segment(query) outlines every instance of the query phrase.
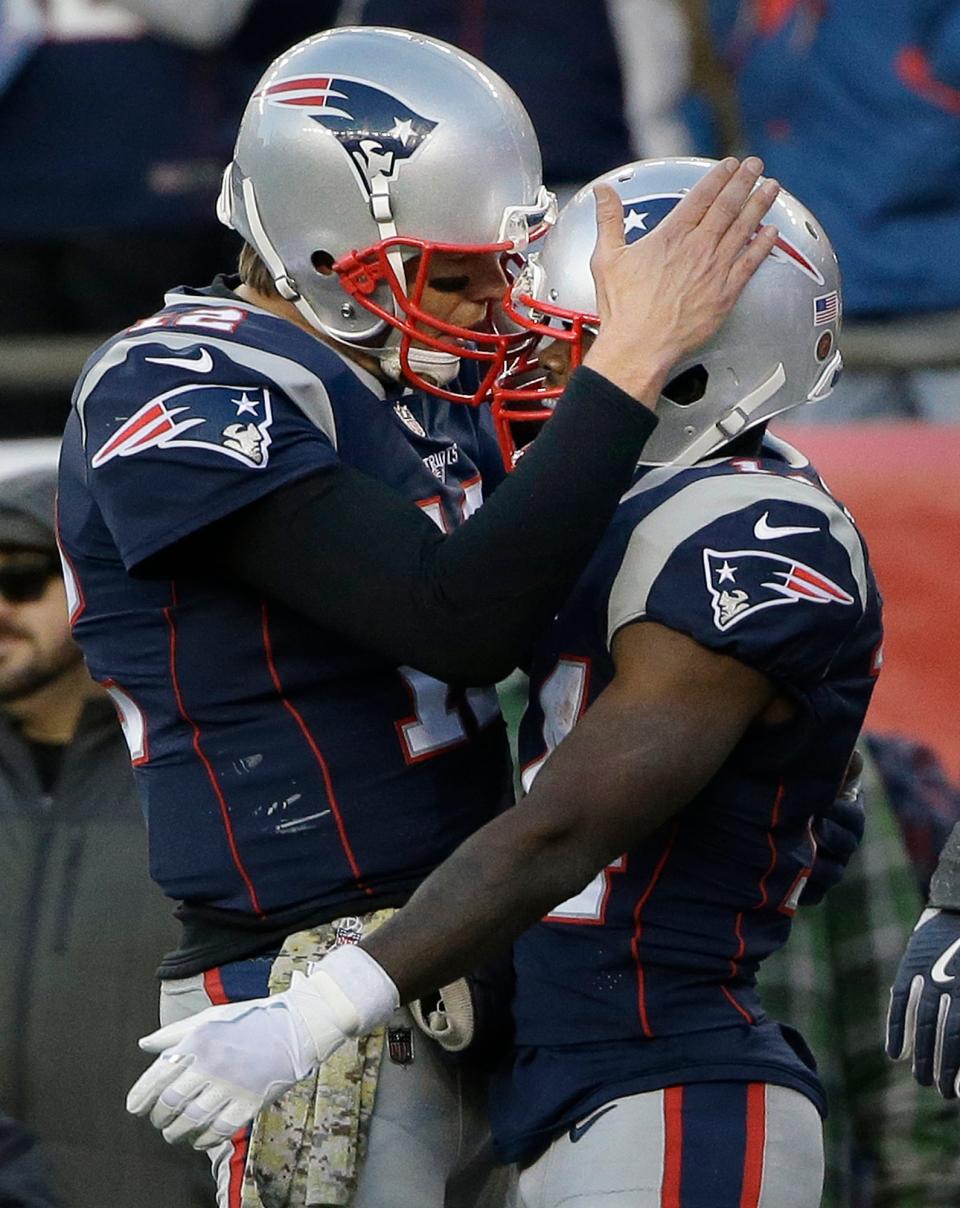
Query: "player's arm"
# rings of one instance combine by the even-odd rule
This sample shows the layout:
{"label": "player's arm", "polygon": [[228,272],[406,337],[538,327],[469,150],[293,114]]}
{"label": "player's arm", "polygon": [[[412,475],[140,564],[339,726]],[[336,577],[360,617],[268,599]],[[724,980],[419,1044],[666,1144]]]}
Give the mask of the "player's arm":
{"label": "player's arm", "polygon": [[443,533],[427,514],[388,486],[342,463],[284,486],[201,531],[183,552],[199,572],[212,570],[288,607],[393,663],[408,664],[446,681],[488,683],[509,673],[525,655],[537,629],[560,605],[599,539],[620,495],[627,488],[645,439],[655,425],[654,414],[602,376],[582,367],[533,450],[481,509],[451,533]]}
{"label": "player's arm", "polygon": [[541,436],[488,503],[453,533],[442,535],[425,515],[384,486],[342,465],[286,486],[212,526],[201,540],[200,560],[394,662],[411,664],[444,680],[485,682],[502,677],[523,657],[537,626],[556,609],[582,569],[630,479],[641,449],[655,422],[651,412],[673,363],[715,331],[772,245],[775,228],[756,229],[778,188],[772,180],[754,190],[761,163],[754,158],[735,169],[736,160],[719,165],[698,183],[651,236],[628,247],[624,244],[622,206],[613,189],[598,192],[598,242],[592,261],[603,328]]}
{"label": "player's arm", "polygon": [[727,656],[710,650],[685,635],[658,624],[644,623],[620,629],[613,644],[617,675],[546,762],[527,797],[464,843],[415,893],[405,908],[363,944],[394,980],[404,1002],[458,976],[524,930],[560,902],[580,891],[596,872],[666,822],[706,785],[750,726],[776,696],[768,677]]}
{"label": "player's arm", "polygon": [[547,761],[528,797],[468,840],[420,887],[407,905],[359,947],[344,946],[324,958],[312,975],[271,999],[213,1008],[143,1039],[141,1046],[161,1055],[129,1093],[128,1109],[149,1116],[169,1140],[188,1138],[200,1149],[217,1144],[352,1035],[365,1033],[385,1021],[397,1006],[458,978],[509,942],[559,902],[579,891],[599,869],[669,819],[712,777],[745,731],[775,696],[765,676],[664,626],[646,623],[623,628],[615,640],[616,678]]}

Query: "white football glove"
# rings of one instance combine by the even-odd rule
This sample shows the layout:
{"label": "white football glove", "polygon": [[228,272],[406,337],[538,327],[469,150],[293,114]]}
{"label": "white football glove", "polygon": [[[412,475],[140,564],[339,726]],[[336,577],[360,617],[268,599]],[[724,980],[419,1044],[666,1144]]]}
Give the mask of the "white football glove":
{"label": "white football glove", "polygon": [[140,1039],[140,1048],[160,1055],[128,1092],[127,1110],[136,1115],[147,1115],[169,1143],[185,1139],[198,1149],[209,1149],[223,1142],[252,1120],[256,1113],[328,1058],[348,1036],[364,1034],[387,1019],[400,1003],[396,987],[380,965],[363,950],[353,945],[339,948],[322,960],[308,978],[295,972],[289,989],[276,996],[212,1007]]}

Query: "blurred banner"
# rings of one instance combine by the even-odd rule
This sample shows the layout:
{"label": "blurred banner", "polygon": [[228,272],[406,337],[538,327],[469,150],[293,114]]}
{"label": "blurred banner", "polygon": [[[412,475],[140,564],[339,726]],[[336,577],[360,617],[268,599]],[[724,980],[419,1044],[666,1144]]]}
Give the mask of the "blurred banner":
{"label": "blurred banner", "polygon": [[849,507],[867,541],[885,605],[885,663],[867,720],[867,727],[876,732],[896,732],[929,744],[938,752],[953,779],[960,777],[960,426],[864,423],[853,426],[776,426],[776,433],[797,446],[809,457],[833,492]]}

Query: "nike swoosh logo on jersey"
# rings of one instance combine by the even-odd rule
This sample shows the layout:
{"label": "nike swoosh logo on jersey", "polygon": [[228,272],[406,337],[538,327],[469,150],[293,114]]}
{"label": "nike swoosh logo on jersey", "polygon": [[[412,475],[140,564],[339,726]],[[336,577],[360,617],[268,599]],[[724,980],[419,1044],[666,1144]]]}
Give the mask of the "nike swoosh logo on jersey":
{"label": "nike swoosh logo on jersey", "polygon": [[163,365],[167,365],[203,374],[209,373],[213,367],[212,354],[204,347],[197,357],[190,358],[180,357],[145,357],[147,362]]}
{"label": "nike swoosh logo on jersey", "polygon": [[754,526],[754,534],[757,539],[775,539],[788,536],[821,531],[817,527],[789,526],[773,526],[768,523],[769,512],[765,512]]}
{"label": "nike swoosh logo on jersey", "polygon": [[960,937],[938,958],[931,971],[932,980],[938,984],[947,984],[956,979],[956,974],[948,974],[946,970],[947,965],[960,948]]}
{"label": "nike swoosh logo on jersey", "polygon": [[616,1108],[617,1104],[612,1104],[603,1108],[596,1112],[580,1125],[574,1124],[569,1131],[569,1136],[572,1143],[577,1143],[592,1126],[603,1116]]}

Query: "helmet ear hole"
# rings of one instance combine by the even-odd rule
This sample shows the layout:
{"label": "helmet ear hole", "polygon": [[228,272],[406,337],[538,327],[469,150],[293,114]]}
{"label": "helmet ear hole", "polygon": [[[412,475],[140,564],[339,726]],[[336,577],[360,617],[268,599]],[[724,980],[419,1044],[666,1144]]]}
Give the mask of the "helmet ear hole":
{"label": "helmet ear hole", "polygon": [[676,404],[680,406],[691,405],[704,397],[709,377],[709,373],[703,364],[697,364],[685,370],[670,380],[663,388],[662,394]]}
{"label": "helmet ear hole", "polygon": [[312,253],[311,258],[311,264],[317,273],[324,276],[330,276],[333,272],[334,259],[329,252],[322,250],[317,250]]}

